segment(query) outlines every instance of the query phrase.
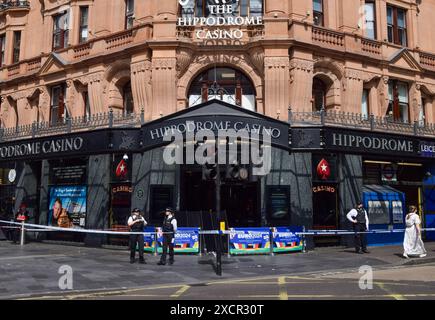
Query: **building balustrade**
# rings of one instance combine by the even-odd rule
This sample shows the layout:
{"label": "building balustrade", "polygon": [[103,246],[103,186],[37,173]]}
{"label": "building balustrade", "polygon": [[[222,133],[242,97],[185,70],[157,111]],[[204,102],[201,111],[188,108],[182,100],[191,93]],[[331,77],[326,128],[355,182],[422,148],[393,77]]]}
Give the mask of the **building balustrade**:
{"label": "building balustrade", "polygon": [[30,2],[25,0],[4,0],[0,2],[0,11],[17,8],[25,8],[29,9],[30,7]]}
{"label": "building balustrade", "polygon": [[382,117],[371,115],[367,115],[329,110],[328,111],[308,112],[293,112],[290,108],[289,113],[289,121],[291,125],[296,127],[301,126],[328,126],[368,130],[373,131],[384,132],[416,136],[426,136],[435,137],[435,124],[427,124],[417,121],[410,123],[394,121],[390,116]]}
{"label": "building balustrade", "polygon": [[434,55],[428,53],[420,52],[420,62],[422,66],[428,69],[433,70],[435,71],[435,55]]}
{"label": "building balustrade", "polygon": [[96,114],[89,116],[84,116],[67,118],[56,123],[48,122],[35,122],[31,124],[8,128],[0,128],[0,142],[4,142],[32,138],[87,131],[91,130],[107,128],[139,128],[144,123],[144,111],[142,110],[140,114],[132,113],[127,114],[123,112],[118,112],[110,111],[106,113]]}
{"label": "building balustrade", "polygon": [[344,47],[344,34],[339,32],[334,31],[324,28],[314,27],[313,25],[312,30],[312,38],[314,43],[326,44],[327,45],[333,46]]}

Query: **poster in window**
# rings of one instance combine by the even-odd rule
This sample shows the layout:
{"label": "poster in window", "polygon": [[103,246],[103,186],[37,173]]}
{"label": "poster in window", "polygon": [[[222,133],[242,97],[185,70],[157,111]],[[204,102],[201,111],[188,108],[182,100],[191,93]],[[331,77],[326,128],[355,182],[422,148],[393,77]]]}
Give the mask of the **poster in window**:
{"label": "poster in window", "polygon": [[290,188],[287,186],[267,186],[267,218],[270,220],[289,220],[290,216],[289,214],[290,200]]}
{"label": "poster in window", "polygon": [[369,219],[370,224],[388,224],[390,223],[389,206],[389,201],[368,201],[368,208],[367,212]]}
{"label": "poster in window", "polygon": [[392,201],[392,205],[393,221],[394,224],[402,224],[404,219],[403,217],[404,215],[403,210],[402,201]]}
{"label": "poster in window", "polygon": [[49,188],[49,202],[48,225],[63,228],[85,228],[86,216],[87,186],[55,186]]}

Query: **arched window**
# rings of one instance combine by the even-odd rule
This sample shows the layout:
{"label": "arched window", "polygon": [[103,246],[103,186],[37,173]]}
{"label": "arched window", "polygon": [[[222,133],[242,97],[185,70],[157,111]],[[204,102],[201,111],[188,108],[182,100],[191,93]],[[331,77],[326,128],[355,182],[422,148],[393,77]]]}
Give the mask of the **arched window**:
{"label": "arched window", "polygon": [[312,96],[313,96],[312,100],[313,104],[313,112],[319,111],[323,108],[326,108],[326,97],[327,87],[325,83],[321,80],[317,78],[314,78],[313,81]]}
{"label": "arched window", "polygon": [[210,6],[223,5],[227,5],[232,4],[233,16],[262,16],[264,8],[263,0],[226,0],[226,2],[219,0],[220,1],[212,0],[183,0],[184,4],[180,6],[180,15],[187,18],[195,16],[198,17],[207,17],[211,15],[211,13]]}
{"label": "arched window", "polygon": [[123,86],[122,90],[123,102],[123,110],[125,114],[130,114],[134,112],[134,106],[132,92],[131,85],[131,81],[129,81]]}
{"label": "arched window", "polygon": [[189,107],[214,99],[222,100],[228,103],[240,106],[245,109],[255,111],[256,107],[255,90],[251,82],[244,74],[237,70],[223,67],[219,67],[206,70],[196,77],[192,83],[188,95]]}

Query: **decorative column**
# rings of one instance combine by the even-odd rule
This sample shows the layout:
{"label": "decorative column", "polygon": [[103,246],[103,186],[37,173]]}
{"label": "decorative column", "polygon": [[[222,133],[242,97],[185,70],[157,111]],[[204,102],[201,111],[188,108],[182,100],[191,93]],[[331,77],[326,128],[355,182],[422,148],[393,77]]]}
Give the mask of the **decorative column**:
{"label": "decorative column", "polygon": [[417,83],[414,83],[411,88],[410,93],[410,97],[409,112],[409,122],[412,123],[415,121],[419,121],[420,115],[420,110],[421,112],[423,107],[422,104],[421,85]]}
{"label": "decorative column", "polygon": [[102,83],[103,79],[103,75],[101,74],[92,74],[94,75],[90,75],[88,83],[89,93],[90,104],[91,110],[91,114],[96,114],[105,112],[103,104],[102,96],[103,94],[103,87]]}
{"label": "decorative column", "polygon": [[131,77],[132,91],[134,103],[134,113],[140,113],[142,109],[145,110],[145,115],[149,115],[147,116],[150,117],[151,112],[150,112],[152,100],[151,82],[152,64],[150,60],[145,60],[131,64]]}
{"label": "decorative column", "polygon": [[40,95],[39,98],[39,106],[38,104],[40,118],[40,122],[49,122],[50,118],[50,96],[48,90],[45,86],[39,88]]}
{"label": "decorative column", "polygon": [[265,114],[273,118],[282,120],[286,120],[288,116],[289,86],[289,57],[265,57],[265,108]]}
{"label": "decorative column", "polygon": [[176,111],[176,60],[175,56],[168,58],[153,58],[152,65],[152,96],[153,98],[152,119],[156,119],[162,116],[168,115]]}
{"label": "decorative column", "polygon": [[388,91],[388,87],[389,77],[387,76],[383,76],[380,80],[378,86],[379,107],[379,112],[381,113],[377,115],[383,117],[385,116],[388,109],[389,99]]}
{"label": "decorative column", "polygon": [[82,110],[79,110],[78,106],[80,105],[77,100],[76,101],[78,95],[78,91],[73,81],[74,80],[67,80],[66,83],[67,86],[66,91],[66,98],[65,100],[66,104],[66,108],[68,112],[70,117],[75,117],[82,116],[83,112]]}
{"label": "decorative column", "polygon": [[363,82],[361,78],[361,74],[355,70],[346,70],[345,75],[345,79],[343,82],[343,107],[342,111],[355,113],[360,114],[362,110],[362,102]]}
{"label": "decorative column", "polygon": [[293,58],[290,63],[290,95],[289,104],[293,111],[308,112],[312,112],[312,96],[313,74],[313,62],[311,61]]}

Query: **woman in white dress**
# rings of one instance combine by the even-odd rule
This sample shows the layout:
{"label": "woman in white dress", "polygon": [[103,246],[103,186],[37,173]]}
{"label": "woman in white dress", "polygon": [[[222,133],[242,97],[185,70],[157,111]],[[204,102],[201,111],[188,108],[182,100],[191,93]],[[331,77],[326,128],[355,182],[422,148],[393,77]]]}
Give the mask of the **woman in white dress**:
{"label": "woman in white dress", "polygon": [[406,219],[406,228],[404,236],[404,243],[403,241],[404,252],[403,256],[407,259],[409,256],[426,257],[426,251],[421,236],[421,226],[420,228],[421,221],[419,216],[417,213],[417,208],[414,206],[410,206],[410,213],[407,214]]}

